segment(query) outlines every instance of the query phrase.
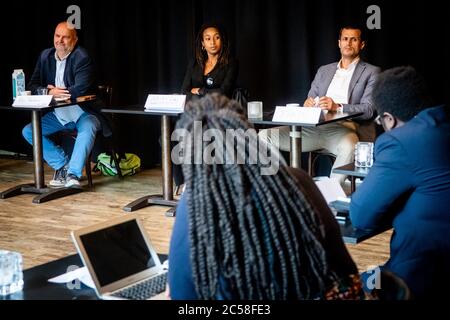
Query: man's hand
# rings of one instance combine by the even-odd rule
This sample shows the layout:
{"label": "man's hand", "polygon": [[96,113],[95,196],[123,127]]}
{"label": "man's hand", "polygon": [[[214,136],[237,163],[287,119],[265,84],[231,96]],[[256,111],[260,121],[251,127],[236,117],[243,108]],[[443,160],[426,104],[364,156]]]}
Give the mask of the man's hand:
{"label": "man's hand", "polygon": [[335,103],[330,97],[321,97],[319,100],[319,106],[322,110],[326,110],[336,112],[338,109],[340,105]]}
{"label": "man's hand", "polygon": [[49,90],[48,94],[51,95],[56,96],[64,94],[70,94],[70,93],[66,88],[56,87],[52,85],[48,85],[47,87]]}
{"label": "man's hand", "polygon": [[310,97],[308,97],[305,101],[303,105],[305,107],[313,107],[315,106],[315,102],[314,98]]}

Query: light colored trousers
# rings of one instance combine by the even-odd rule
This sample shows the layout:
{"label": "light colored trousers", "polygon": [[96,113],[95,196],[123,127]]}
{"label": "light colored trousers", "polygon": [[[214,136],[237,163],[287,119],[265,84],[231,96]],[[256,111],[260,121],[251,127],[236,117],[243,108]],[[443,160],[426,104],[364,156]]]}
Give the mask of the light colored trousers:
{"label": "light colored trousers", "polygon": [[[337,157],[333,165],[333,169],[353,162],[355,145],[358,141],[358,137],[356,133],[357,125],[354,121],[344,121],[346,122],[334,123],[312,128],[306,127],[302,128],[302,152],[307,152],[325,149]],[[276,127],[271,129],[267,129],[259,131],[259,137],[283,151],[290,151],[290,127],[286,126]],[[347,177],[344,175],[331,173],[331,177],[337,179],[342,185]],[[276,138],[274,129],[278,131],[278,139]]]}

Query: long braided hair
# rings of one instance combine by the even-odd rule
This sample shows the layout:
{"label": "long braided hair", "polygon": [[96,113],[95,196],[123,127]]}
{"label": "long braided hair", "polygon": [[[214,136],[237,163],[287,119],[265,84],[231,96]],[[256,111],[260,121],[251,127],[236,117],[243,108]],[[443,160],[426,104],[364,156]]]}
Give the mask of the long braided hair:
{"label": "long braided hair", "polygon": [[[311,299],[319,297],[324,294],[326,287],[337,278],[328,268],[325,251],[322,244],[324,236],[321,222],[297,186],[298,182],[291,177],[287,171],[284,162],[280,157],[281,165],[276,175],[261,175],[261,164],[183,164],[183,169],[186,185],[193,278],[198,296],[202,299],[230,298],[235,299]],[[195,121],[201,121],[203,132],[208,129],[217,129],[224,134],[227,129],[243,130],[252,129],[245,117],[242,108],[238,103],[223,96],[214,96],[208,95],[203,99],[189,103],[176,127],[192,132]],[[248,157],[253,151],[247,143],[245,148],[232,147],[237,156]],[[186,147],[193,163],[194,151],[193,135]]]}

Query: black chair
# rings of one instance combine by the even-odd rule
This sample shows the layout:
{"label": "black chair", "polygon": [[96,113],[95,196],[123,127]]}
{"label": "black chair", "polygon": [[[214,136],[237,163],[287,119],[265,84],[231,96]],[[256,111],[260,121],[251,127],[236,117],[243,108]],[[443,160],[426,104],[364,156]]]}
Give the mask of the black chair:
{"label": "black chair", "polygon": [[113,90],[112,86],[106,85],[99,85],[98,88],[97,98],[101,99],[106,106],[112,106]]}
{"label": "black chair", "polygon": [[331,169],[336,158],[335,155],[323,149],[324,150],[319,150],[307,152],[307,172],[311,177],[316,176],[329,176],[331,172]]}
{"label": "black chair", "polygon": [[[118,173],[118,177],[122,179],[123,177],[120,167],[120,159],[125,158],[122,154],[117,152],[117,145],[115,142],[115,136],[113,135],[109,137],[103,137],[101,133],[98,133],[93,148],[86,159],[85,166],[85,170],[88,182],[88,187],[91,188],[93,187],[92,175],[91,162],[96,162],[97,157],[100,152],[97,150],[108,150],[113,160]],[[73,149],[73,143],[77,137],[77,130],[67,130],[58,133],[56,137],[58,144],[66,145],[66,150],[72,147]],[[113,87],[106,85],[98,85],[97,99],[101,100],[106,106],[111,106],[112,102]],[[67,148],[68,143],[63,141],[68,137],[71,141],[70,146]],[[111,118],[111,127],[113,127],[113,122]]]}
{"label": "black chair", "polygon": [[[118,144],[116,140],[116,135],[113,133],[118,131],[115,127],[115,122],[112,114],[110,114],[106,117],[109,117],[109,123],[111,127],[113,134],[109,137],[103,137],[102,135],[98,135],[96,140],[101,142],[94,146],[93,151],[95,151],[97,146],[103,147],[103,150],[107,150],[114,162],[114,164],[117,169],[117,174],[120,179],[124,178],[123,177],[120,167],[120,160],[125,158],[124,152],[119,151]],[[101,100],[105,106],[109,107],[112,106],[113,100],[113,90],[112,86],[106,85],[99,85],[98,88],[97,98]],[[92,152],[96,155],[95,160],[100,152]]]}
{"label": "black chair", "polygon": [[236,87],[238,88],[235,88],[232,94],[232,99],[240,103],[243,108],[244,108],[245,112],[246,115],[247,113],[247,104],[250,97],[250,95],[247,89],[240,87]]}

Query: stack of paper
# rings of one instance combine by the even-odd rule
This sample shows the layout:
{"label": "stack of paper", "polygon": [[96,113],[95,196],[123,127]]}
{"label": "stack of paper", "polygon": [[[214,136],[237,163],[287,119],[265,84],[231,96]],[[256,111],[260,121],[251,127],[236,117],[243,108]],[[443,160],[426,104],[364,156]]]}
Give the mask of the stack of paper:
{"label": "stack of paper", "polygon": [[319,178],[315,178],[315,182],[325,199],[328,204],[331,202],[338,200],[342,200],[347,198],[345,193],[338,181],[335,179],[327,177],[317,177]]}
{"label": "stack of paper", "polygon": [[94,288],[95,286],[91,277],[86,267],[82,267],[80,268],[76,268],[65,273],[59,276],[50,279],[47,281],[54,283],[66,283],[73,282],[78,280],[85,284],[87,286],[91,288]]}
{"label": "stack of paper", "polygon": [[330,208],[334,214],[337,220],[345,223],[349,221],[348,213],[351,199],[347,197],[339,182],[335,179],[327,177],[319,177],[314,179],[317,186],[321,192]]}
{"label": "stack of paper", "polygon": [[171,95],[153,94],[149,94],[145,106],[145,111],[151,112],[172,113],[183,113],[186,100],[186,95]]}

